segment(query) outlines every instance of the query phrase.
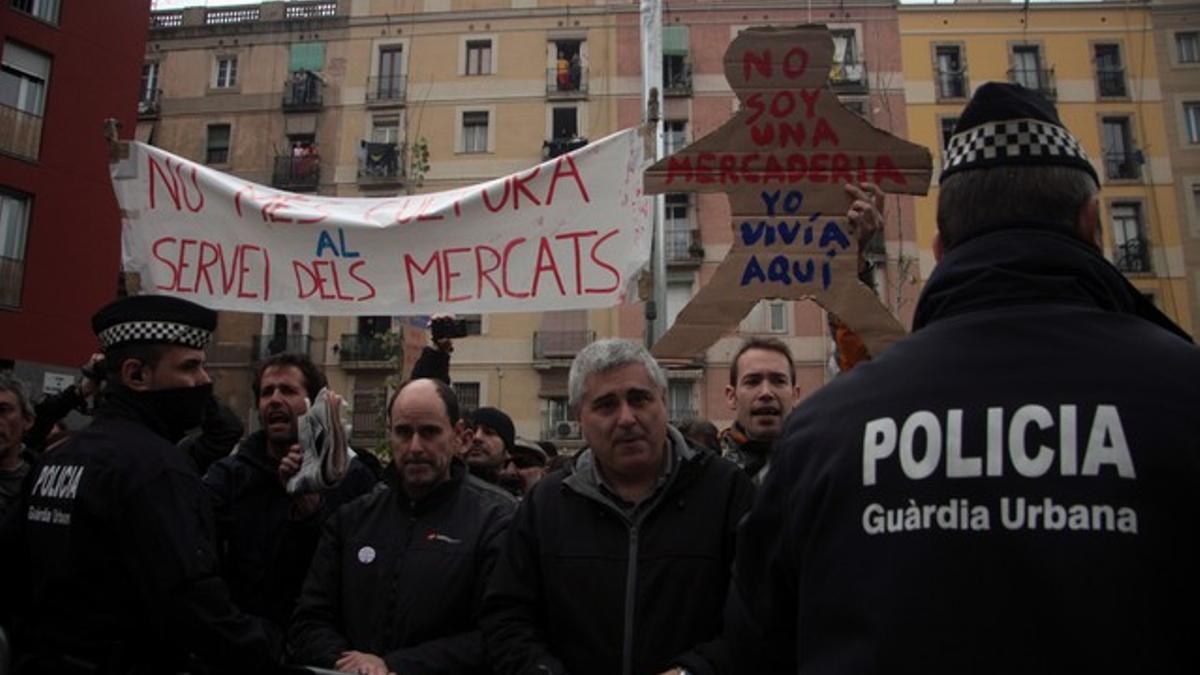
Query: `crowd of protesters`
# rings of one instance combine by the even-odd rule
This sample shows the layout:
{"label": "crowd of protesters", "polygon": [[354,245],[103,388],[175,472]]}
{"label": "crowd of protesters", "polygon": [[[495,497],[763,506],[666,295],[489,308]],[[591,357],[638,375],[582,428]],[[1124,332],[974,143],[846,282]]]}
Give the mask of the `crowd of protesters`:
{"label": "crowd of protesters", "polygon": [[[366,674],[657,675],[824,673],[1194,672],[1192,607],[1199,599],[1196,487],[1200,486],[1200,351],[1101,255],[1097,175],[1050,103],[1017,85],[984,84],[959,118],[940,178],[936,270],[921,294],[911,335],[803,400],[788,344],[774,339],[748,338],[732,356],[726,398],[735,422],[721,432],[706,420],[668,423],[666,373],[642,345],[617,338],[595,341],[576,354],[568,376],[569,404],[585,443],[574,455],[517,436],[513,418],[496,406],[464,411],[449,382],[453,340],[438,335],[387,403],[388,462],[351,449],[330,475],[316,447],[338,446],[336,428],[312,440],[313,412],[339,406],[320,369],[304,354],[278,354],[259,364],[253,382],[259,430],[244,436],[241,422],[214,398],[203,351],[217,323],[215,311],[163,295],[122,298],[92,318],[101,353],[88,361],[80,384],[35,405],[16,380],[0,379],[0,673],[248,673],[329,671]],[[851,185],[849,219],[868,228],[879,219],[877,189]],[[54,425],[74,408],[94,416],[89,426],[68,435]]]}

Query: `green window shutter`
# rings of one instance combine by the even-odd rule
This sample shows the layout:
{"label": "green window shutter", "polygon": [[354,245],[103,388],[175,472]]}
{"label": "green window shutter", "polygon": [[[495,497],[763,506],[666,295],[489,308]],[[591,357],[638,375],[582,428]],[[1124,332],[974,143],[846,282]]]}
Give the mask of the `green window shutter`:
{"label": "green window shutter", "polygon": [[302,70],[319,71],[323,69],[324,63],[324,42],[309,42],[307,43],[293,43],[290,50],[289,71],[293,72]]}
{"label": "green window shutter", "polygon": [[689,53],[688,42],[688,26],[671,25],[663,28],[663,42],[662,51],[664,55],[680,55],[685,56]]}

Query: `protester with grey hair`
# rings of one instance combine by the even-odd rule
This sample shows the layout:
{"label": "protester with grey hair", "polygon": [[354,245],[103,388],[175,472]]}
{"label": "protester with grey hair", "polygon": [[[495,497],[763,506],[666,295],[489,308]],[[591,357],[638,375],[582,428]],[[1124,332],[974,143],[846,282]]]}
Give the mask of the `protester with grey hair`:
{"label": "protester with grey hair", "polygon": [[34,414],[23,384],[19,381],[7,376],[0,376],[0,522],[4,518],[11,504],[15,501],[25,477],[29,472],[30,464],[24,455],[23,435],[34,423]]}
{"label": "protester with grey hair", "polygon": [[592,675],[718,672],[727,663],[720,616],[730,575],[735,526],[749,506],[752,488],[748,477],[733,464],[710,452],[694,449],[667,423],[665,374],[647,351],[635,342],[603,339],[584,348],[573,361],[568,380],[570,407],[577,414],[586,444],[573,466],[550,474],[535,485],[518,510],[484,600],[482,624],[495,673],[503,675],[530,673]]}

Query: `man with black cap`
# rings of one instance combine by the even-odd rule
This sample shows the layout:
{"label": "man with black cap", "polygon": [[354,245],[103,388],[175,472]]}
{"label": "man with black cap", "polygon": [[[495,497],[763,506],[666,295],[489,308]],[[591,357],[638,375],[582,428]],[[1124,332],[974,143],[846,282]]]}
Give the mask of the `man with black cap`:
{"label": "man with black cap", "polygon": [[203,350],[216,326],[216,313],[188,301],[162,296],[136,296],[121,299],[100,310],[91,321],[105,356],[106,388],[94,421],[35,466],[24,489],[18,512],[5,524],[4,558],[23,567],[20,578],[29,580],[17,650],[26,656],[25,672],[168,673],[187,669],[189,653],[204,662],[237,672],[266,672],[277,662],[282,637],[259,620],[243,614],[233,605],[217,571],[211,540],[212,519],[202,483],[190,458],[174,444],[199,422],[212,388]]}
{"label": "man with black cap", "polygon": [[1200,511],[1194,495],[1200,479],[1200,351],[1102,256],[1098,179],[1078,140],[1063,126],[1050,102],[1017,85],[987,83],[976,91],[947,146],[940,187],[934,252],[939,261],[916,306],[912,335],[813,394],[790,418],[754,507],[741,527],[727,622],[741,669],[751,673],[842,672],[1004,673],[1021,672],[1192,672],[1196,621],[1175,611],[1200,604]]}
{"label": "man with black cap", "polygon": [[468,416],[466,440],[463,445],[463,458],[472,475],[492,484],[497,484],[508,453],[512,451],[515,441],[515,427],[510,417],[502,411],[493,407],[482,407],[477,409]]}

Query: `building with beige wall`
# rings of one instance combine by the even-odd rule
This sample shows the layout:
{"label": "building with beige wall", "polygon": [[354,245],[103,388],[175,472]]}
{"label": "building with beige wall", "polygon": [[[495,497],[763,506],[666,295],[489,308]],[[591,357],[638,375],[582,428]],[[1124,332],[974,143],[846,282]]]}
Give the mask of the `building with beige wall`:
{"label": "building with beige wall", "polygon": [[[147,46],[138,137],[247,179],[294,191],[343,196],[385,196],[450,189],[522,170],[585,142],[639,123],[642,117],[638,4],[632,0],[312,0],[154,13]],[[669,4],[664,15],[664,118],[668,149],[714,131],[735,109],[736,101],[722,74],[721,57],[732,38],[747,25],[828,22],[842,59],[832,83],[847,104],[879,125],[905,135],[904,83],[895,8],[881,1],[811,5],[765,0],[728,5],[680,0]],[[645,305],[638,303],[610,310],[470,316],[474,336],[456,341],[452,377],[466,406],[496,405],[511,413],[522,436],[578,444],[578,433],[566,410],[566,371],[575,352],[595,336],[643,337]],[[396,343],[419,344],[424,335],[397,317],[299,317],[225,313],[211,356],[221,396],[250,413],[250,365],[264,354],[286,348],[308,350],[326,369],[332,384],[355,400],[357,443],[380,439],[378,422],[388,378],[396,373]],[[667,200],[668,316],[673,316],[715,269],[733,240],[724,196],[671,195]],[[799,359],[799,378],[807,394],[827,380],[831,349],[823,313],[812,303],[764,302],[742,323],[742,332],[785,338]],[[723,398],[736,336],[710,347],[704,357],[672,368],[668,403],[673,417],[703,416],[724,427],[732,418]],[[906,320],[915,302],[915,208],[911,199],[891,198],[889,231],[873,248],[882,295]],[[427,151],[428,169],[412,166]]]}
{"label": "building with beige wall", "polygon": [[[911,139],[934,149],[935,165],[941,166],[943,148],[960,111],[975,88],[986,81],[1014,81],[1042,91],[1054,101],[1064,123],[1079,139],[1101,178],[1102,217],[1105,255],[1169,316],[1190,331],[1195,325],[1194,286],[1189,287],[1185,250],[1190,238],[1184,206],[1177,193],[1179,167],[1171,155],[1178,96],[1165,94],[1163,51],[1155,48],[1155,22],[1150,5],[1143,3],[1109,2],[1036,4],[960,3],[949,5],[903,5],[900,9],[900,28]],[[921,279],[927,279],[934,265],[932,241],[936,228],[936,186],[930,197],[916,202]]]}

